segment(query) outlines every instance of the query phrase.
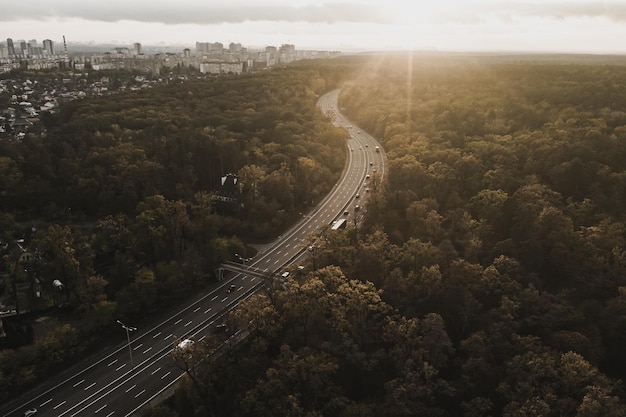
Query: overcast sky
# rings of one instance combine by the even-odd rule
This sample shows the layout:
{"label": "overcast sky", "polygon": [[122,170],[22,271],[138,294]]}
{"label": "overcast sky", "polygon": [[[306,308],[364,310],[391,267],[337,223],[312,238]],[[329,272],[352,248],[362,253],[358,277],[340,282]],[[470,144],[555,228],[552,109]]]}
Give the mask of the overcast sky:
{"label": "overcast sky", "polygon": [[358,50],[405,49],[455,51],[521,51],[626,53],[626,0],[544,0],[540,1],[494,0],[328,0],[174,0],[30,0],[26,1],[11,0],[0,9],[0,39],[28,40],[36,39],[40,45],[43,39],[61,40],[64,34],[68,42],[114,43],[123,47],[138,41],[146,46],[160,44],[194,46],[196,41],[205,42],[239,43],[247,47],[279,46],[285,43],[294,44],[297,49]]}

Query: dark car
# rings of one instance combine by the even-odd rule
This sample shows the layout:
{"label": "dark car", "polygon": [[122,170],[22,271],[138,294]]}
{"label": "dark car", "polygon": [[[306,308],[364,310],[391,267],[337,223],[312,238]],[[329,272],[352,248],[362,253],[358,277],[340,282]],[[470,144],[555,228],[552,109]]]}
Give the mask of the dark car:
{"label": "dark car", "polygon": [[230,293],[236,290],[236,285],[232,284],[231,284],[228,289],[227,292]]}
{"label": "dark car", "polygon": [[37,408],[32,408],[27,410],[23,413],[23,417],[30,417],[36,415],[38,411]]}

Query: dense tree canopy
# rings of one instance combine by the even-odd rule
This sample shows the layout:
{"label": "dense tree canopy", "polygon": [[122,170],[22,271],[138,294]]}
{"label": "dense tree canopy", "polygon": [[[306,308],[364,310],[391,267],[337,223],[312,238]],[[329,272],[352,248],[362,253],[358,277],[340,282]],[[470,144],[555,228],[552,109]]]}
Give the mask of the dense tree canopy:
{"label": "dense tree canopy", "polygon": [[[626,66],[574,60],[561,63],[538,59],[425,57],[399,54],[341,61],[333,67],[356,76],[341,89],[340,106],[354,122],[380,140],[389,161],[384,180],[369,192],[363,219],[337,231],[326,230],[302,243],[312,249],[306,265],[263,293],[241,302],[228,318],[230,333],[211,334],[184,357],[172,357],[186,376],[167,406],[146,411],[145,415],[322,416],[625,416],[626,395],[622,381],[626,376],[626,269],[624,212],[626,153]],[[27,142],[1,154],[0,169],[8,174],[3,184],[12,196],[43,178],[54,182],[49,206],[14,205],[16,215],[63,216],[71,198],[72,213],[99,218],[90,240],[61,225],[40,230],[36,243],[47,255],[46,268],[68,273],[68,287],[62,297],[104,323],[111,311],[136,316],[131,299],[146,309],[159,304],[177,282],[190,289],[202,284],[207,265],[246,251],[242,239],[270,235],[291,220],[275,212],[296,213],[299,207],[316,201],[331,185],[343,163],[344,136],[312,108],[317,94],[336,87],[339,75],[307,66],[169,91],[166,96],[130,96],[123,113],[107,99],[68,109],[47,142]],[[39,344],[18,351],[25,356],[59,349],[78,355],[77,330],[69,326]],[[224,173],[238,174],[243,208],[229,211],[228,206],[214,203]],[[17,377],[22,387],[33,383],[42,372],[33,365],[16,368],[13,354],[2,352],[0,372]],[[95,193],[80,203],[80,170],[89,170],[81,185]],[[20,146],[28,146],[37,163],[25,158]],[[193,255],[200,251],[211,254],[209,261]],[[204,360],[219,348],[219,360]],[[72,193],[57,195],[68,186]]]}
{"label": "dense tree canopy", "polygon": [[[344,165],[346,133],[331,125],[315,105],[320,94],[337,87],[349,69],[345,62],[313,61],[261,73],[189,80],[142,90],[64,103],[56,114],[46,117],[46,134],[0,143],[0,218],[2,225],[2,293],[23,298],[21,311],[52,313],[63,327],[44,338],[34,335],[29,323],[19,324],[1,342],[0,360],[0,376],[17,383],[1,385],[0,402],[30,387],[101,344],[102,339],[113,336],[117,319],[141,321],[211,282],[216,266],[238,253],[250,257],[254,253],[244,242],[264,242],[279,233],[304,211],[321,199],[338,179]],[[22,251],[28,252],[28,263],[17,259]],[[17,287],[30,289],[24,294],[17,295]],[[38,360],[48,354],[55,360]],[[12,350],[32,341],[34,345]]]}
{"label": "dense tree canopy", "polygon": [[[268,324],[231,349],[236,360],[221,374],[225,381],[237,375],[237,388],[219,389],[224,401],[213,408],[215,414],[256,415],[427,416],[617,416],[626,414],[624,343],[625,292],[624,255],[624,177],[626,142],[626,66],[572,60],[561,64],[547,60],[390,55],[373,58],[340,94],[340,106],[354,122],[380,140],[390,161],[384,182],[370,192],[356,242],[354,226],[309,238],[312,249],[306,274],[298,275],[264,301]],[[311,401],[310,387],[318,387],[322,402]],[[182,386],[177,396],[191,395]]]}

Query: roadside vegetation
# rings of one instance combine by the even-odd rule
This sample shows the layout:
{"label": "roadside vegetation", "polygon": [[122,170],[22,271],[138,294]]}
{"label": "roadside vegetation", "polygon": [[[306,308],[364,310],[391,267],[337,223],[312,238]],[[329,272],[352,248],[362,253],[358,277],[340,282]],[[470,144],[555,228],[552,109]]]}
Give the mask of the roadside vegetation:
{"label": "roadside vegetation", "polygon": [[[45,118],[47,135],[0,142],[0,247],[2,251],[2,300],[15,304],[22,315],[2,320],[5,337],[0,338],[0,380],[12,382],[0,385],[0,403],[18,395],[104,345],[123,340],[116,319],[137,325],[172,307],[214,280],[213,272],[222,261],[255,254],[245,243],[260,243],[272,239],[321,199],[337,181],[344,165],[346,133],[330,125],[316,106],[317,96],[336,87],[346,74],[346,63],[330,61],[326,63],[310,62],[256,74],[187,81],[138,91],[65,103],[58,112]],[[34,320],[42,316],[49,318],[45,336],[33,329]]]}
{"label": "roadside vegetation", "polygon": [[[169,402],[143,412],[144,417],[211,416],[439,416],[443,417],[536,416],[617,417],[626,415],[626,359],[626,269],[624,209],[626,196],[626,62],[508,57],[452,57],[397,54],[294,66],[278,71],[162,90],[85,103],[64,110],[46,139],[2,146],[4,220],[9,231],[31,218],[68,219],[67,206],[72,208],[72,222],[96,222],[87,233],[67,223],[37,229],[33,244],[45,258],[42,268],[66,279],[71,289],[58,296],[69,307],[68,318],[81,314],[89,320],[67,324],[55,334],[30,346],[0,353],[1,378],[20,382],[16,387],[4,387],[4,398],[59,369],[74,355],[84,354],[84,342],[111,334],[116,318],[139,317],[207,283],[206,271],[235,252],[246,256],[245,243],[271,237],[327,192],[343,168],[346,136],[314,109],[316,96],[341,85],[340,108],[357,125],[380,140],[389,159],[384,182],[373,176],[363,222],[310,237],[308,262],[269,291],[242,301],[227,319],[229,331],[247,336],[236,340],[221,332],[210,335],[174,360],[185,375]],[[238,173],[244,206],[236,210],[210,203],[225,173]],[[20,190],[50,180],[41,190],[43,199],[28,203],[18,200],[40,195]],[[58,359],[54,368],[42,370],[42,359]]]}
{"label": "roadside vegetation", "polygon": [[230,319],[250,336],[201,369],[192,369],[169,404],[146,412],[144,416],[222,415],[245,416],[578,416],[626,416],[626,395],[622,381],[626,376],[626,269],[624,212],[626,179],[626,65],[527,59],[431,57],[398,55],[374,58],[340,94],[340,106],[352,121],[381,140],[390,162],[385,180],[370,192],[364,223],[311,238],[312,253],[305,272],[291,274],[291,280],[267,294],[245,301]]}

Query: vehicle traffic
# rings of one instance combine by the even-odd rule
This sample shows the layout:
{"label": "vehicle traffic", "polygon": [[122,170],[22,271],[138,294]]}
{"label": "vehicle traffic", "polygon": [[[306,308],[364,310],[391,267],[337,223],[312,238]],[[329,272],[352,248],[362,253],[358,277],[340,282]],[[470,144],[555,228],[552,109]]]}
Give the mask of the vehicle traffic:
{"label": "vehicle traffic", "polygon": [[191,347],[194,343],[194,341],[190,339],[184,339],[184,340],[180,342],[177,346],[178,349],[181,350],[185,350]]}

